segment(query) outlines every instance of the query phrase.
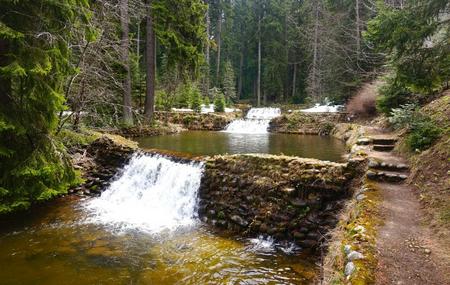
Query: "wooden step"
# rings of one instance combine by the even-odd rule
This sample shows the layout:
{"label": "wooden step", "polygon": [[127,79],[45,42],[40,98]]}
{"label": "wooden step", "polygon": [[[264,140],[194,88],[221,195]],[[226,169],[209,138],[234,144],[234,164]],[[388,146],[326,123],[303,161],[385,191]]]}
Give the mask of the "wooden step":
{"label": "wooden step", "polygon": [[395,145],[382,145],[374,144],[373,146],[373,150],[376,151],[386,151],[384,152],[392,151],[395,147]]}
{"label": "wooden step", "polygon": [[399,183],[405,181],[408,177],[408,176],[402,173],[393,172],[389,171],[378,171],[371,170],[367,171],[366,176],[369,180],[378,181],[388,182],[395,183]]}

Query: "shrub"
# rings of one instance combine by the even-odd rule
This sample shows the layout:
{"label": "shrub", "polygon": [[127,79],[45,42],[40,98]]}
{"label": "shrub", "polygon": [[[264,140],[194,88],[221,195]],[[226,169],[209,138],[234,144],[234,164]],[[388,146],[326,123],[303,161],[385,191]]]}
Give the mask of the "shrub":
{"label": "shrub", "polygon": [[406,139],[407,144],[411,150],[418,150],[422,151],[430,147],[440,136],[442,131],[429,117],[423,117],[416,121],[411,124],[410,131]]}
{"label": "shrub", "polygon": [[418,115],[418,110],[416,105],[414,104],[406,104],[401,106],[401,108],[393,108],[390,114],[389,121],[393,126],[396,129],[405,128],[410,128],[410,127],[414,120],[415,115]]}
{"label": "shrub", "polygon": [[200,112],[201,110],[202,99],[200,91],[197,87],[193,87],[191,91],[191,108],[196,112]]}
{"label": "shrub", "polygon": [[219,94],[221,95],[216,96],[214,103],[214,108],[215,112],[224,112],[225,110],[226,104],[225,99],[223,94]]}
{"label": "shrub", "polygon": [[398,108],[402,105],[406,104],[411,101],[412,97],[411,93],[407,91],[406,87],[405,87],[398,83],[392,78],[388,78],[386,83],[380,87],[379,92],[380,96],[377,98],[376,103],[377,109],[384,114],[389,115],[394,108]]}

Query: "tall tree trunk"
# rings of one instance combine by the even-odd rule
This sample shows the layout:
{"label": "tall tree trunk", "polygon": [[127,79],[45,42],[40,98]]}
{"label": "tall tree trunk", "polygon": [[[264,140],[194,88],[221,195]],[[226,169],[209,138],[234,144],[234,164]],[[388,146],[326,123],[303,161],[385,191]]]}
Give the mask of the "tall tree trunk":
{"label": "tall tree trunk", "polygon": [[357,22],[355,24],[356,28],[356,32],[355,37],[356,35],[356,47],[357,57],[357,61],[359,61],[361,49],[361,40],[360,21],[360,4],[359,0],[356,0],[355,3],[355,7],[356,17],[355,21]]}
{"label": "tall tree trunk", "polygon": [[258,18],[258,61],[257,80],[257,84],[256,88],[257,88],[256,92],[257,98],[257,106],[259,107],[261,104],[261,16],[259,13]]}
{"label": "tall tree trunk", "polygon": [[121,58],[123,67],[125,71],[125,77],[123,81],[123,123],[126,125],[132,125],[133,123],[132,105],[131,88],[131,75],[129,57],[129,27],[128,0],[121,0],[120,5],[120,16],[122,32],[121,41]]}
{"label": "tall tree trunk", "polygon": [[241,47],[240,56],[239,73],[238,90],[238,98],[237,98],[239,101],[242,95],[243,79],[243,70],[244,58],[243,47]]}
{"label": "tall tree trunk", "polygon": [[319,27],[320,5],[320,1],[316,1],[315,6],[315,17],[314,30],[313,53],[312,71],[311,80],[311,94],[314,99],[317,100],[319,99],[319,92],[318,88],[320,83],[318,78],[319,74],[318,69],[318,64],[319,34]]}
{"label": "tall tree trunk", "polygon": [[205,81],[204,92],[207,97],[209,97],[210,81],[210,37],[211,29],[210,12],[210,8],[209,1],[206,1],[207,5],[206,18],[206,30],[207,36],[205,57],[206,59],[206,68]]}
{"label": "tall tree trunk", "polygon": [[155,79],[156,72],[155,65],[156,67],[155,50],[155,37],[152,13],[151,5],[153,1],[149,0],[147,2],[148,6],[147,10],[146,29],[146,93],[144,115],[144,119],[146,123],[150,123],[152,119],[154,111]]}
{"label": "tall tree trunk", "polygon": [[217,49],[216,68],[216,84],[219,84],[220,80],[220,75],[221,55],[221,43],[222,23],[222,12],[221,1],[219,0],[219,12],[217,26],[217,34],[216,38],[217,44]]}
{"label": "tall tree trunk", "polygon": [[296,94],[296,85],[297,69],[297,65],[298,64],[294,63],[293,70],[292,87],[292,92],[291,96],[293,96],[290,98],[294,99]]}

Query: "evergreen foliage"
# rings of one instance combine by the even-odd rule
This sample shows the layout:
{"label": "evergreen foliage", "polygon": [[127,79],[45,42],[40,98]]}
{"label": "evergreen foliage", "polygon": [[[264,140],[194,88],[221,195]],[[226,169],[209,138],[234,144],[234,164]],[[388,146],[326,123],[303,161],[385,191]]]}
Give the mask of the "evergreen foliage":
{"label": "evergreen foliage", "polygon": [[223,85],[223,92],[226,99],[226,101],[231,102],[235,100],[236,100],[236,90],[235,86],[236,82],[234,71],[232,65],[230,61],[226,61],[224,68]]}
{"label": "evergreen foliage", "polygon": [[41,1],[1,1],[2,9],[0,20],[0,163],[0,214],[29,207],[35,201],[46,200],[66,191],[68,186],[75,182],[76,176],[61,144],[54,140],[53,133],[57,125],[57,113],[62,110],[64,101],[63,84],[69,74],[73,72],[68,63],[70,54],[68,44],[71,36],[67,28],[77,20],[87,20],[87,15],[82,13],[88,2],[84,0],[68,0],[56,1],[45,0]]}
{"label": "evergreen foliage", "polygon": [[407,95],[416,93],[428,95],[440,90],[445,82],[449,80],[450,76],[450,23],[446,16],[450,5],[447,0],[416,0],[408,3],[405,8],[399,9],[380,3],[378,15],[369,22],[367,31],[365,35],[371,45],[381,52],[386,53],[390,69],[393,73],[382,93],[379,106],[383,112],[388,113],[391,109],[399,106],[409,99]]}
{"label": "evergreen foliage", "polygon": [[217,112],[225,112],[226,103],[225,98],[223,94],[224,93],[219,93],[221,94],[217,94],[214,101],[214,111]]}

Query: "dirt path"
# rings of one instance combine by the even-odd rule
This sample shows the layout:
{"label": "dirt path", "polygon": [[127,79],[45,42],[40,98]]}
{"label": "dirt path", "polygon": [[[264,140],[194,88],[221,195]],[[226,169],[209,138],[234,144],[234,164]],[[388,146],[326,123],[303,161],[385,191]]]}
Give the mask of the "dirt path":
{"label": "dirt path", "polygon": [[[443,285],[450,284],[448,277],[449,268],[445,268],[444,263],[435,252],[439,252],[439,248],[433,240],[431,234],[431,229],[423,223],[424,217],[419,200],[412,187],[404,183],[392,183],[383,181],[383,176],[379,176],[381,181],[376,182],[382,194],[383,199],[382,206],[383,224],[379,229],[377,241],[377,248],[379,255],[379,260],[376,275],[376,284],[381,285],[393,284],[404,285]],[[368,157],[380,163],[384,162],[383,167],[373,170],[394,175],[408,175],[406,170],[399,171],[391,165],[405,165],[405,160],[388,151],[381,152],[371,150]]]}

